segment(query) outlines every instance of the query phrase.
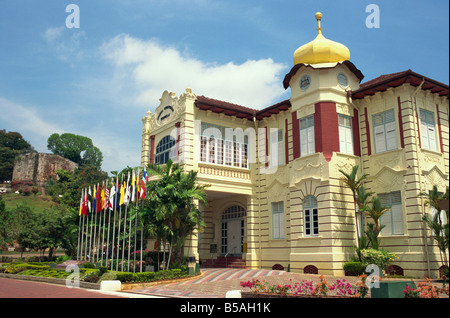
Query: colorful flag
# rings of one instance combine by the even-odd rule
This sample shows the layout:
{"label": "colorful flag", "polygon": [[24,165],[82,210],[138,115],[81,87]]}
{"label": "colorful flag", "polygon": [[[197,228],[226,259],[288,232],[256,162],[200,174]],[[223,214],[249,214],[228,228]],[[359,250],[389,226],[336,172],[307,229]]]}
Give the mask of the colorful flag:
{"label": "colorful flag", "polygon": [[87,191],[88,190],[84,189],[83,199],[82,214],[85,216],[87,216]]}
{"label": "colorful flag", "polygon": [[89,188],[87,200],[87,212],[90,213],[92,212],[92,198],[91,189],[89,185]]}
{"label": "colorful flag", "polygon": [[111,190],[109,194],[109,209],[112,210],[114,209],[114,205],[115,201],[114,200],[116,196],[116,185],[113,183],[112,182]]}
{"label": "colorful flag", "polygon": [[124,204],[127,205],[129,204],[131,197],[129,181],[130,181],[130,173],[128,172],[127,182],[126,184],[125,193]]}
{"label": "colorful flag", "polygon": [[94,184],[93,189],[92,204],[92,212],[95,213],[96,211],[96,197],[97,199],[96,192],[96,188]]}
{"label": "colorful flag", "polygon": [[105,209],[109,208],[110,204],[109,206],[109,193],[108,184],[108,180],[106,180],[106,182],[104,194],[105,194],[103,208]]}
{"label": "colorful flag", "polygon": [[101,192],[99,184],[98,184],[97,188],[96,199],[96,212],[99,213],[101,212],[102,208],[102,203]]}
{"label": "colorful flag", "polygon": [[146,167],[144,167],[143,178],[143,179],[146,185],[147,181],[148,183],[148,178],[147,174]]}
{"label": "colorful flag", "polygon": [[145,199],[146,195],[146,186],[144,180],[140,180],[141,185],[140,190],[141,188],[140,197],[141,199]]}
{"label": "colorful flag", "polygon": [[102,210],[106,208],[106,199],[105,184],[106,183],[102,182],[101,199],[101,208]]}
{"label": "colorful flag", "polygon": [[134,202],[136,201],[136,195],[135,191],[136,179],[134,170],[133,169],[132,176],[132,181],[131,188],[132,186],[131,193],[131,201]]}
{"label": "colorful flag", "polygon": [[122,181],[121,187],[120,189],[120,193],[119,206],[123,205],[124,204],[125,196],[125,181]]}
{"label": "colorful flag", "polygon": [[84,191],[82,188],[80,203],[79,212],[79,216],[83,215],[82,214],[83,207],[84,195]]}

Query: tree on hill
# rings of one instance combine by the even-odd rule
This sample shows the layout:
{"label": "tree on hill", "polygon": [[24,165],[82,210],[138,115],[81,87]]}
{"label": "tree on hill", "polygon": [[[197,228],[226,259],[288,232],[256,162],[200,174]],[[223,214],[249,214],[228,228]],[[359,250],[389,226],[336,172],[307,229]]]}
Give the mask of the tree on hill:
{"label": "tree on hill", "polygon": [[103,156],[99,148],[95,147],[91,139],[87,137],[68,133],[60,134],[54,133],[48,138],[47,145],[48,149],[54,153],[70,160],[82,166],[85,165],[90,165],[100,169],[103,160]]}
{"label": "tree on hill", "polygon": [[6,130],[0,130],[0,182],[13,179],[12,178],[15,157],[19,154],[29,152],[33,152],[34,148],[26,141],[20,133],[16,132],[6,132]]}

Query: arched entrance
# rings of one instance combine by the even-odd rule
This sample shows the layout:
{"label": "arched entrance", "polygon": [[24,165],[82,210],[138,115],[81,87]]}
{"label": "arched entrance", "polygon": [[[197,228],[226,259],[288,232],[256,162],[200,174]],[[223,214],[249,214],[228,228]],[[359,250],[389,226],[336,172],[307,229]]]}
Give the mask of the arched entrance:
{"label": "arched entrance", "polygon": [[243,245],[245,229],[245,220],[246,212],[244,208],[238,205],[234,205],[229,207],[222,213],[221,232],[221,254],[224,256],[241,256],[243,252]]}

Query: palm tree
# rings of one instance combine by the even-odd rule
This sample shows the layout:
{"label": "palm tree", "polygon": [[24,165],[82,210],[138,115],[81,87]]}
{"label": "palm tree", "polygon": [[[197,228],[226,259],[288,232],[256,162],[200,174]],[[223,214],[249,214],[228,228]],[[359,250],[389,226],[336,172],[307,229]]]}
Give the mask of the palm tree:
{"label": "palm tree", "polygon": [[[182,166],[169,160],[165,166],[150,164],[147,169],[147,173],[157,176],[157,179],[148,183],[147,194],[148,192],[142,214],[146,214],[147,226],[151,235],[156,236],[157,241],[165,246],[169,244],[169,255],[164,267],[168,268],[173,254],[179,259],[186,239],[197,230],[201,230],[206,225],[203,221],[202,216],[197,206],[197,201],[207,204],[205,190],[206,186],[196,185],[197,173],[194,171],[184,172]],[[165,260],[165,248],[163,251]]]}
{"label": "palm tree", "polygon": [[[363,174],[361,177],[357,178],[357,174],[359,166],[355,164],[352,168],[350,174],[341,169],[338,170],[343,176],[341,179],[344,183],[352,192],[354,202],[355,206],[355,220],[357,235],[357,245],[358,243],[358,239],[360,236],[360,230],[358,224],[358,220],[360,215],[361,209],[365,206],[367,198],[373,193],[365,193],[358,189],[363,186],[363,181],[368,178],[368,174]],[[360,193],[357,191],[361,191]]]}
{"label": "palm tree", "polygon": [[447,253],[448,248],[449,250],[449,228],[448,211],[446,211],[447,217],[447,223],[443,225],[443,221],[441,215],[442,210],[441,210],[439,202],[449,196],[449,188],[447,187],[445,195],[439,192],[435,184],[432,189],[429,193],[421,192],[420,195],[425,198],[424,204],[432,207],[436,211],[434,216],[428,215],[423,216],[423,220],[427,225],[430,229],[432,233],[432,237],[436,242],[440,251],[441,255],[441,259],[444,264],[448,266]]}
{"label": "palm tree", "polygon": [[380,198],[378,196],[374,196],[371,206],[366,209],[367,214],[372,218],[374,224],[369,224],[366,233],[370,240],[374,249],[378,249],[378,236],[384,226],[379,224],[379,220],[384,214],[390,210],[390,207],[386,206],[382,206]]}

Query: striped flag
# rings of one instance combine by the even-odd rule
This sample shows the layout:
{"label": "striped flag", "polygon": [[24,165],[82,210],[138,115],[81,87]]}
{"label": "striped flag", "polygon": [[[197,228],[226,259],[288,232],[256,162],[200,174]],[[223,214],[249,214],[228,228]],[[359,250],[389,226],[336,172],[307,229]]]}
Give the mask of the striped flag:
{"label": "striped flag", "polygon": [[108,181],[107,179],[104,193],[105,194],[103,206],[104,209],[106,209],[110,207],[109,202],[109,192],[108,185]]}
{"label": "striped flag", "polygon": [[82,188],[80,203],[79,212],[79,216],[81,216],[83,211],[83,207],[84,195],[84,191]]}

